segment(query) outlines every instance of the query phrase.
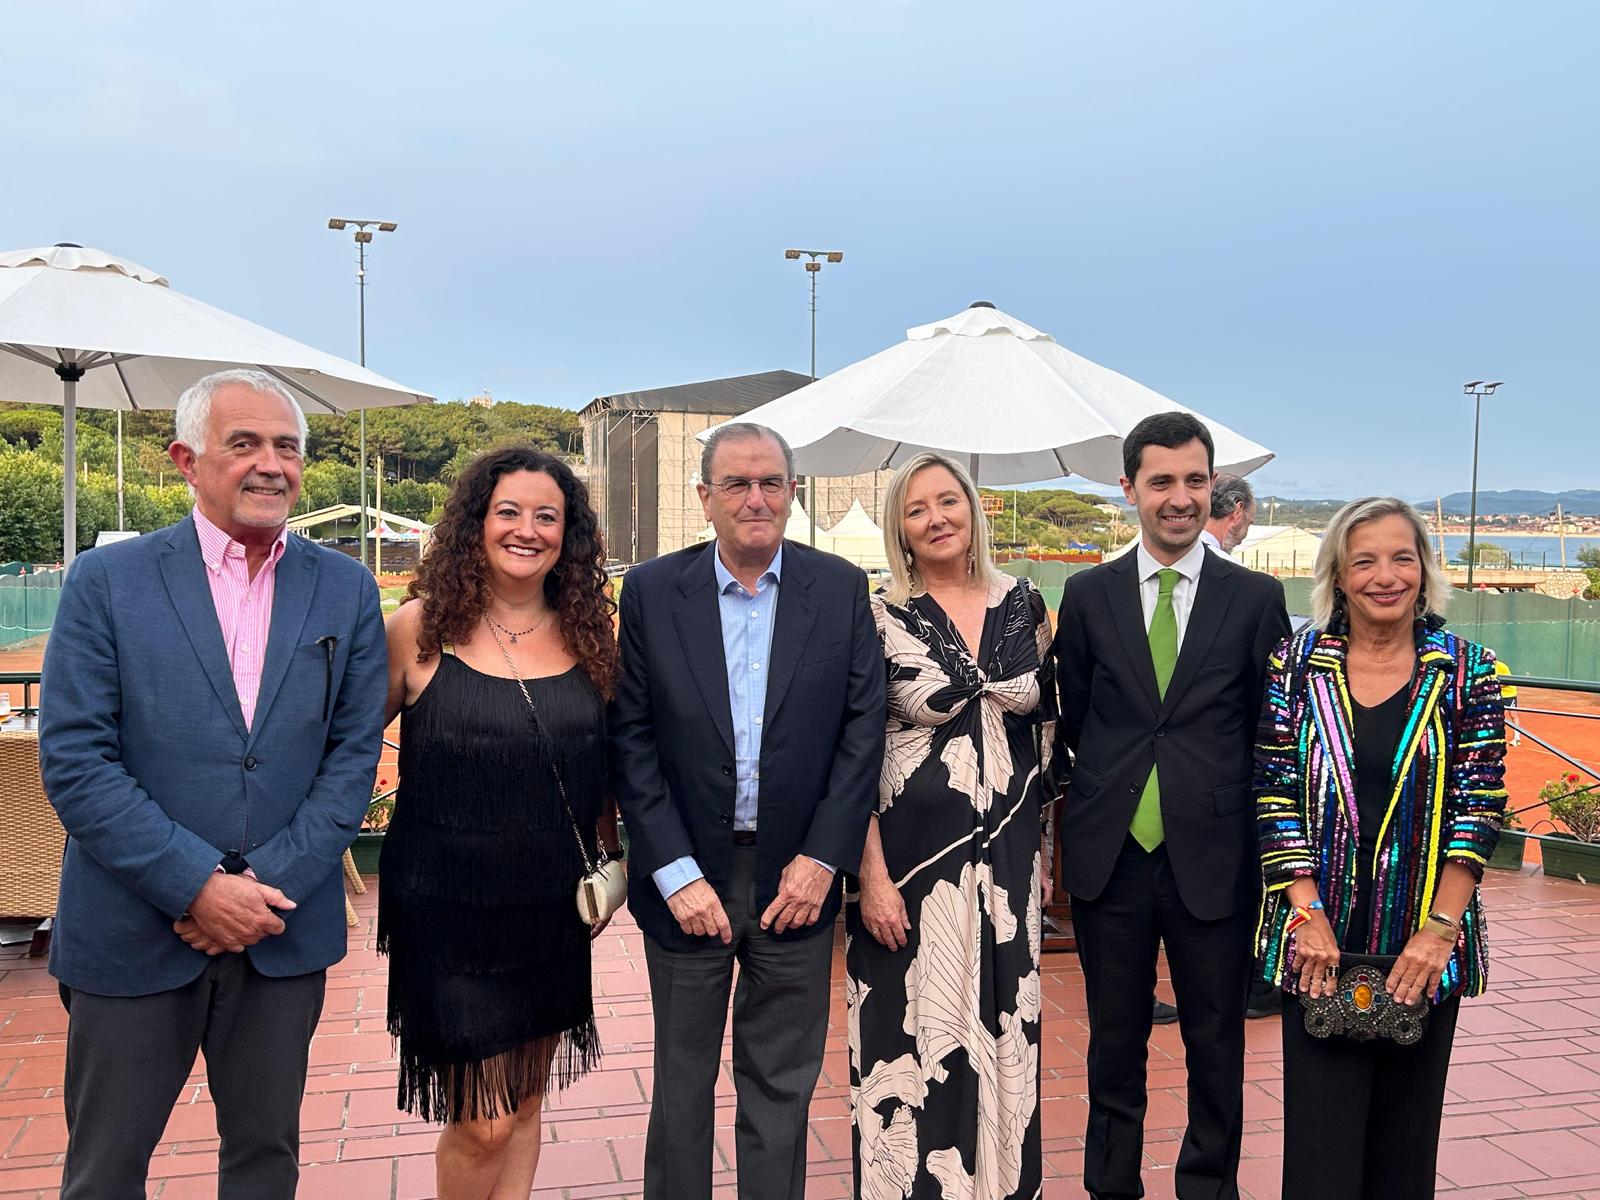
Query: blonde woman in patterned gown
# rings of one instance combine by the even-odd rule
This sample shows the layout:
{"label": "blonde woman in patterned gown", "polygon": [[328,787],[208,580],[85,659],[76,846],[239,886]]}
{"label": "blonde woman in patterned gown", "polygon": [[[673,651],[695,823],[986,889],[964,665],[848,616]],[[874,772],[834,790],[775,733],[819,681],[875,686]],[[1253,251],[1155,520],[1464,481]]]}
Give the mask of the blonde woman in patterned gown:
{"label": "blonde woman in patterned gown", "polygon": [[1041,774],[1050,743],[1055,690],[1049,674],[1051,633],[1042,597],[1030,582],[1002,576],[990,563],[985,526],[974,484],[958,463],[926,453],[902,466],[889,486],[883,521],[893,580],[872,602],[888,672],[888,732],[878,809],[870,825],[858,886],[846,894],[848,1028],[857,1195],[865,1200],[1032,1200],[1040,1193],[1042,1168],[1039,1111]]}

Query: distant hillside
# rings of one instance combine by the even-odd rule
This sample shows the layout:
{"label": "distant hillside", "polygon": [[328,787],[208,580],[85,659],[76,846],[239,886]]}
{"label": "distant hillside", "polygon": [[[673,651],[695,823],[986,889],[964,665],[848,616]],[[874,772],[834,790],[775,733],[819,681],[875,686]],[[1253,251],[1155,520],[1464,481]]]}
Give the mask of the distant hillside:
{"label": "distant hillside", "polygon": [[[1566,515],[1577,516],[1600,515],[1600,490],[1580,489],[1556,493],[1530,490],[1482,491],[1478,493],[1477,509],[1480,514],[1531,515],[1552,514],[1558,500]],[[1442,506],[1447,513],[1467,514],[1470,510],[1471,495],[1467,492],[1458,492],[1442,497]]]}

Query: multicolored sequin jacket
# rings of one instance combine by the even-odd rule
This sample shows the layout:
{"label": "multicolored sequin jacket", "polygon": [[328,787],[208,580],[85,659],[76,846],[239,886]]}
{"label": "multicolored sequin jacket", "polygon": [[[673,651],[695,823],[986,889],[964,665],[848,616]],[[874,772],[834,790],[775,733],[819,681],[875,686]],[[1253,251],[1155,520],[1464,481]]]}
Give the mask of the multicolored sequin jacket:
{"label": "multicolored sequin jacket", "polygon": [[[1498,838],[1506,800],[1503,784],[1504,710],[1491,650],[1418,622],[1419,663],[1392,775],[1392,793],[1374,854],[1372,925],[1365,940],[1368,954],[1398,954],[1430,913],[1444,862],[1461,861],[1479,876]],[[1345,672],[1347,638],[1313,629],[1281,642],[1269,662],[1255,757],[1255,795],[1265,894],[1256,938],[1261,977],[1295,991],[1295,939],[1285,928],[1293,910],[1284,891],[1296,877],[1315,878],[1336,935],[1344,945],[1356,890],[1358,833],[1351,699]],[[1434,1000],[1483,993],[1488,978],[1484,913],[1476,890],[1463,918],[1461,935]]]}

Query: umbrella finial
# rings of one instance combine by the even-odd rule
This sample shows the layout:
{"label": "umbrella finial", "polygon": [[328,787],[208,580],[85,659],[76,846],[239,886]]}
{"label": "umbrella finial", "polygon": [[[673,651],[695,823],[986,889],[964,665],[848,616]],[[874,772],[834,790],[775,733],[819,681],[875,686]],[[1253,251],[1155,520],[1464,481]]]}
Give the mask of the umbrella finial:
{"label": "umbrella finial", "polygon": [[79,243],[61,242],[59,243],[55,243],[53,248],[83,248]]}
{"label": "umbrella finial", "polygon": [[996,307],[992,302],[985,300],[979,300],[969,305],[969,308],[980,308],[995,309]]}

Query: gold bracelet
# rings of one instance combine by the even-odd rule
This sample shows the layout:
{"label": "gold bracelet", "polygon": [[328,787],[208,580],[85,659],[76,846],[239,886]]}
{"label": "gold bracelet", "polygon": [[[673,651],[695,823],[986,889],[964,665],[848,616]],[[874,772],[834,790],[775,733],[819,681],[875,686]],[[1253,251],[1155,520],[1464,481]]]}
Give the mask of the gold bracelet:
{"label": "gold bracelet", "polygon": [[1443,914],[1435,912],[1429,914],[1422,927],[1426,931],[1453,945],[1458,939],[1460,930],[1458,924]]}

